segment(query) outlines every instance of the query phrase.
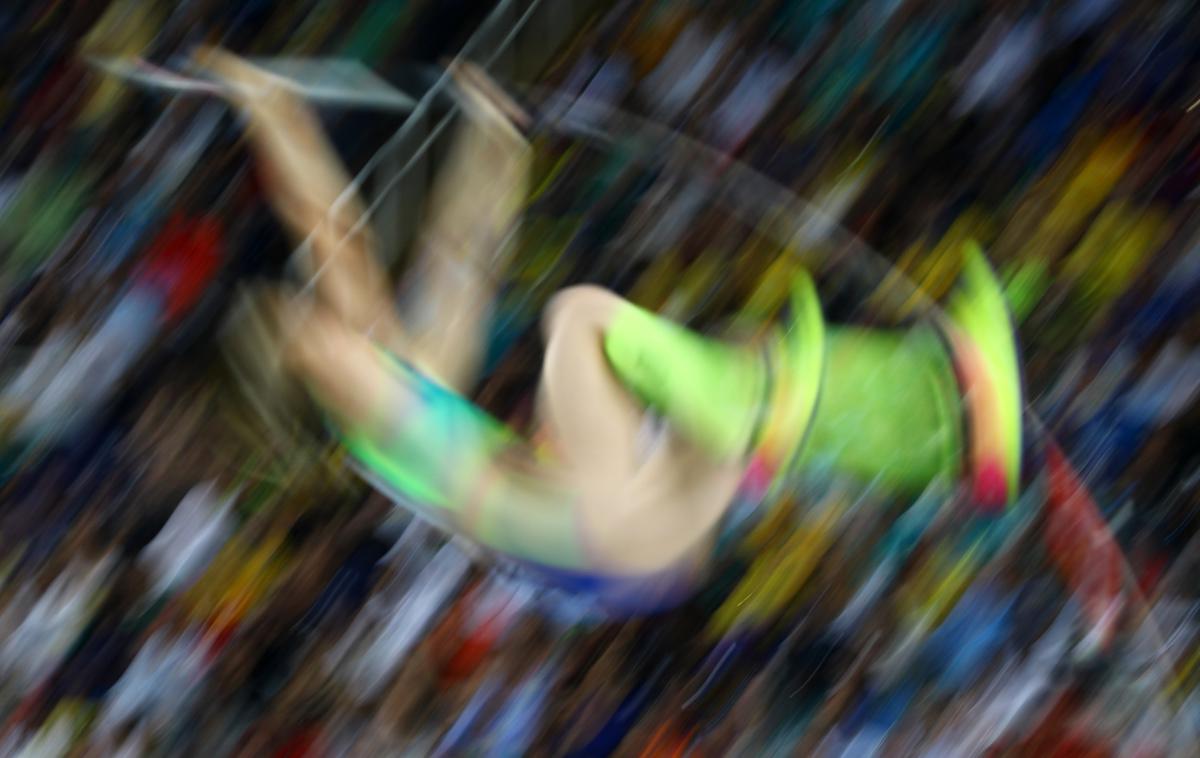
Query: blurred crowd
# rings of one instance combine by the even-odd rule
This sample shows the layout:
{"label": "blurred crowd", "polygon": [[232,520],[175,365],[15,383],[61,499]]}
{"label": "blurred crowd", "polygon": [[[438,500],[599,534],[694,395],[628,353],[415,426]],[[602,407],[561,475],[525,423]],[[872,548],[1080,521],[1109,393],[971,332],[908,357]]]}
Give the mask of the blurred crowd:
{"label": "blurred crowd", "polygon": [[[953,496],[936,490],[910,504],[847,489],[790,493],[685,608],[632,622],[608,619],[584,598],[553,591],[408,517],[356,479],[314,419],[265,410],[223,350],[239,282],[281,273],[291,250],[271,217],[231,116],[218,102],[143,92],[90,68],[91,56],[139,55],[164,64],[203,41],[253,55],[357,58],[385,76],[407,62],[452,56],[492,7],[483,2],[52,2],[0,10],[6,52],[0,169],[0,753],[7,755],[679,755],[872,754],[1191,755],[1200,743],[1200,641],[1193,575],[1199,469],[1200,320],[1190,304],[1200,288],[1200,215],[1193,212],[1200,167],[1200,21],[1187,2],[1061,1],[800,0],[600,3],[534,82],[503,81],[536,115],[536,176],[478,401],[518,427],[529,421],[541,306],[565,283],[598,282],[699,329],[753,331],[778,312],[796,266],[815,269],[828,312],[841,319],[902,324],[951,289],[966,242],[978,241],[1004,279],[1022,345],[1031,443],[1025,495],[1002,517],[966,513]],[[398,125],[373,113],[324,114],[349,166],[360,167]]]}

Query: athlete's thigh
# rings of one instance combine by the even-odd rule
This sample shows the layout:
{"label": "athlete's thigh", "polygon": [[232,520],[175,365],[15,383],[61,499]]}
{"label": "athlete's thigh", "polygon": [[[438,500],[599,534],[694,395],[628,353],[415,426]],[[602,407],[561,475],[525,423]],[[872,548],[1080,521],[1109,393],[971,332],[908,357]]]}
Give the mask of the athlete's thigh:
{"label": "athlete's thigh", "polygon": [[547,309],[544,321],[546,351],[539,389],[539,410],[560,453],[569,465],[584,467],[598,479],[629,478],[639,466],[638,444],[645,422],[644,410],[613,374],[604,352],[603,334],[615,311],[623,301],[616,295],[596,287],[574,287],[559,293]]}

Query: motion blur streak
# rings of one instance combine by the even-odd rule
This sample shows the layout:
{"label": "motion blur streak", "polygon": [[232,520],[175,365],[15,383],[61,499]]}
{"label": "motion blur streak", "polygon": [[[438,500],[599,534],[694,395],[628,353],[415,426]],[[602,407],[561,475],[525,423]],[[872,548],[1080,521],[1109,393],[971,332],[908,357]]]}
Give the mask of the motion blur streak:
{"label": "motion blur streak", "polygon": [[719,0],[422,0],[198,2],[67,0],[0,9],[0,503],[0,756],[707,755],[1195,755],[1200,741],[1200,444],[1200,112],[1200,17],[1189,2],[1114,0]]}

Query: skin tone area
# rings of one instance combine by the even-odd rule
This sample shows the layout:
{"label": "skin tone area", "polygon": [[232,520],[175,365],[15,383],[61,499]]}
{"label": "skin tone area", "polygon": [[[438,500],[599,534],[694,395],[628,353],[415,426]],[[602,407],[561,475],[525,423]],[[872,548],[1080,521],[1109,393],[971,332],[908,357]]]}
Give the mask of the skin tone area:
{"label": "skin tone area", "polygon": [[[226,53],[207,49],[198,58],[229,85],[230,98],[246,117],[249,140],[263,170],[276,214],[296,239],[312,238],[309,271],[317,276],[311,302],[277,293],[270,297],[284,343],[285,364],[342,425],[385,435],[390,418],[419,402],[418,390],[390,367],[378,349],[383,347],[455,393],[467,392],[476,379],[494,292],[490,272],[503,263],[500,243],[515,223],[528,178],[528,149],[510,121],[519,112],[479,71],[462,66],[455,72],[467,117],[434,193],[420,240],[419,282],[404,310],[424,317],[406,319],[392,307],[387,276],[376,257],[370,229],[355,229],[364,207],[356,196],[337,204],[350,181],[312,112],[264,72]],[[552,453],[538,456],[529,445],[485,460],[483,474],[500,493],[487,517],[508,533],[540,532],[542,523],[565,520],[584,534],[589,570],[616,575],[640,575],[703,559],[716,526],[733,498],[744,471],[741,460],[720,460],[670,431],[647,455],[638,445],[645,409],[614,376],[604,352],[602,337],[624,300],[596,287],[579,287],[561,291],[544,313],[545,356],[539,389],[539,417]],[[459,512],[471,512],[473,494],[467,486],[450,496],[464,501]],[[473,538],[470,521],[454,525]]]}

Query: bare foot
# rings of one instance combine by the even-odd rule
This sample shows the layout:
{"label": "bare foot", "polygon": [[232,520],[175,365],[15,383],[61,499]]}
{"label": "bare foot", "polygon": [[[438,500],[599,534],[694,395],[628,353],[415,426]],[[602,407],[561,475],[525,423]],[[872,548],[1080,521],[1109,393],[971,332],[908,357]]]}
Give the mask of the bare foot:
{"label": "bare foot", "polygon": [[449,68],[450,72],[460,90],[475,106],[499,111],[500,116],[513,131],[529,129],[532,125],[532,120],[528,113],[522,108],[493,80],[489,77],[483,69],[475,64],[463,61],[451,62]]}

